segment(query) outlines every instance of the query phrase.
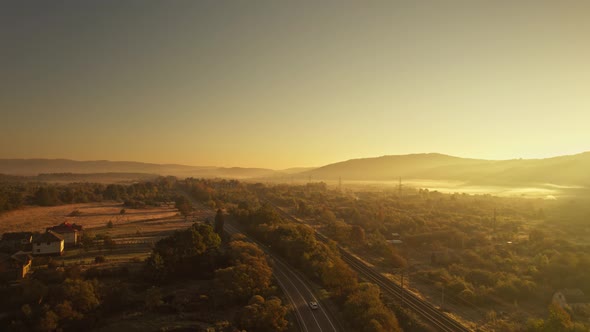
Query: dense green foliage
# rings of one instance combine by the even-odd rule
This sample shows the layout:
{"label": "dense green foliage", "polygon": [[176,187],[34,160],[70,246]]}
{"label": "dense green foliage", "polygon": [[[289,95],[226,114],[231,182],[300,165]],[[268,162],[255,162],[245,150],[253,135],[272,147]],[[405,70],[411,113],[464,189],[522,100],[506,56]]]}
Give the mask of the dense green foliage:
{"label": "dense green foliage", "polygon": [[124,201],[129,207],[140,207],[146,205],[154,205],[160,202],[166,202],[172,200],[175,196],[173,189],[176,183],[176,179],[172,177],[161,177],[153,181],[135,183],[130,185],[114,184],[107,185],[95,183],[50,184],[35,182],[3,181],[0,177],[0,212],[16,209],[26,205],[53,206],[65,204],[95,202],[106,200]]}
{"label": "dense green foliage", "polygon": [[[580,289],[590,295],[590,250],[587,226],[583,226],[590,210],[583,199],[563,201],[496,197],[488,195],[445,194],[434,191],[406,189],[400,198],[398,191],[363,190],[342,192],[315,185],[299,186],[278,185],[261,190],[262,197],[313,225],[332,239],[367,258],[384,270],[393,273],[411,263],[419,265],[409,277],[413,282],[440,291],[444,286],[446,302],[483,313],[498,307],[513,307],[519,303],[544,306],[550,302],[554,291],[566,288]],[[579,321],[586,321],[586,312],[568,312]],[[386,242],[392,239],[401,239],[403,243],[395,246]],[[528,316],[525,311],[518,309],[513,313]],[[518,323],[513,326],[504,330],[518,329]],[[515,316],[506,320],[520,320]]]}
{"label": "dense green foliage", "polygon": [[[492,310],[511,312],[502,315],[501,319],[488,320],[492,328],[499,326],[504,330],[523,328],[527,317],[539,316],[518,305],[536,306],[542,311],[550,301],[555,291],[566,288],[580,289],[590,295],[590,248],[587,244],[590,234],[585,223],[590,212],[589,204],[582,196],[561,201],[485,195],[445,194],[436,191],[404,189],[401,196],[399,190],[331,190],[323,183],[311,183],[304,185],[271,185],[220,182],[193,179],[182,184],[188,188],[194,188],[203,200],[228,209],[248,228],[249,232],[270,245],[294,265],[308,271],[310,277],[323,284],[330,278],[313,263],[315,257],[312,232],[306,231],[304,226],[286,223],[270,208],[276,206],[315,228],[338,243],[366,258],[383,270],[395,274],[401,269],[416,266],[409,275],[412,285],[440,292],[444,287],[445,303],[479,312],[483,318]],[[575,322],[586,321],[587,313],[570,311],[569,314]],[[388,240],[402,239],[402,245],[391,245]],[[502,325],[504,321],[514,321],[510,326]],[[434,302],[440,305],[440,296]]]}
{"label": "dense green foliage", "polygon": [[202,224],[195,223],[188,229],[174,232],[171,236],[162,239],[156,243],[151,256],[147,259],[147,275],[152,277],[155,282],[162,282],[170,278],[209,275],[217,263],[216,261],[217,251],[221,243],[221,239],[213,230],[211,226]]}

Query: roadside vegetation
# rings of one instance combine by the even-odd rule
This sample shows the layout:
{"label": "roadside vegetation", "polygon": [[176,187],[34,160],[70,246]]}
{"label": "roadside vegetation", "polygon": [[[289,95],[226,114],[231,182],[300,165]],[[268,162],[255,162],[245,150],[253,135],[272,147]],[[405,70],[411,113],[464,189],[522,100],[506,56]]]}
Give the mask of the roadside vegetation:
{"label": "roadside vegetation", "polygon": [[[218,206],[224,206],[228,208],[231,215],[250,235],[269,246],[272,250],[301,271],[309,278],[325,288],[334,302],[338,304],[349,324],[357,331],[400,331],[399,324],[393,312],[382,303],[379,287],[366,283],[359,283],[357,274],[341,259],[335,243],[323,243],[317,240],[312,229],[307,226],[293,223],[284,219],[268,204],[261,204],[256,196],[239,183],[225,184],[214,183],[206,180],[187,180],[184,188],[196,198],[207,201],[215,201]],[[215,190],[216,187],[223,190]]]}
{"label": "roadside vegetation", "polygon": [[36,268],[31,277],[17,286],[0,288],[2,299],[0,310],[5,313],[0,322],[3,331],[78,331],[82,330],[129,331],[141,331],[141,322],[149,319],[170,317],[165,326],[178,328],[187,327],[203,331],[285,331],[290,326],[287,317],[289,309],[283,303],[272,278],[272,271],[264,254],[257,246],[238,237],[223,242],[210,225],[194,223],[189,229],[177,231],[172,235],[157,242],[149,258],[142,265],[132,268],[105,264],[105,256],[98,256],[93,267],[73,265],[62,266],[50,258],[45,258],[47,264]]}
{"label": "roadside vegetation", "polygon": [[[373,263],[383,272],[398,276],[402,273],[408,275],[412,287],[431,295],[434,303],[460,314],[464,309],[470,313],[466,319],[476,321],[479,327],[505,331],[531,330],[555,330],[555,320],[559,318],[564,331],[587,330],[590,305],[584,304],[569,308],[556,308],[552,303],[553,293],[565,289],[578,289],[590,295],[590,248],[587,244],[590,234],[584,224],[589,211],[583,197],[560,202],[551,200],[516,198],[505,198],[486,195],[444,194],[423,189],[415,190],[408,188],[400,194],[398,190],[382,191],[362,190],[350,191],[330,190],[323,182],[302,186],[280,185],[257,189],[261,196]],[[446,302],[440,302],[442,291]]]}

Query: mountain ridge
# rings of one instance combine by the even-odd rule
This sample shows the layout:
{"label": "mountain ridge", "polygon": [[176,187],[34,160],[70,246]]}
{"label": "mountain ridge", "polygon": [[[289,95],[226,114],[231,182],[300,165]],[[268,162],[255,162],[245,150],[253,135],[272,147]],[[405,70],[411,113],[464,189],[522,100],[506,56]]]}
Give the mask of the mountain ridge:
{"label": "mountain ridge", "polygon": [[490,184],[505,185],[509,184],[520,185],[526,184],[549,183],[572,185],[590,184],[590,152],[583,152],[578,154],[534,159],[518,159],[496,160],[457,157],[438,153],[431,153],[400,155],[389,155],[377,157],[352,159],[345,161],[329,164],[307,172],[300,173],[300,177],[311,177],[317,180],[335,180],[340,179],[364,181],[387,181],[396,180],[400,177],[418,179],[447,180],[461,181],[467,184]]}
{"label": "mountain ridge", "polygon": [[286,178],[324,180],[390,181],[404,178],[460,181],[468,185],[472,184],[515,185],[547,183],[562,185],[590,185],[590,152],[586,151],[577,154],[531,159],[516,159],[496,160],[459,157],[438,153],[420,153],[401,155],[386,155],[375,157],[350,159],[315,168],[295,167],[282,170],[275,170],[266,168],[244,167],[193,166],[178,164],[160,164],[131,161],[117,161],[99,160],[79,161],[68,159],[46,159],[42,158],[22,159],[0,159],[0,173],[10,175],[33,176],[46,173],[140,173],[166,175],[181,177],[225,178],[280,181]]}

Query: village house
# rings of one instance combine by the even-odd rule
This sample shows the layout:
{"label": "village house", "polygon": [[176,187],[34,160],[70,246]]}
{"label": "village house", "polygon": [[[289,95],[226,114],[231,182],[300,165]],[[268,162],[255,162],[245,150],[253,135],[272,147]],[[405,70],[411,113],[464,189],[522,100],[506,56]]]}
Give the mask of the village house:
{"label": "village house", "polygon": [[82,233],[82,226],[65,222],[62,224],[48,228],[47,227],[47,231],[51,231],[61,235],[64,238],[65,244],[68,247],[77,245],[81,239]]}
{"label": "village house", "polygon": [[399,233],[391,233],[391,235],[392,239],[390,239],[386,240],[387,243],[392,244],[396,246],[402,245],[403,243],[403,241],[402,241]]}
{"label": "village house", "polygon": [[36,256],[41,255],[62,255],[64,248],[64,238],[59,234],[50,230],[49,229],[46,233],[40,234],[34,237],[33,242],[32,249],[32,254]]}
{"label": "village house", "polygon": [[587,306],[590,302],[582,290],[578,289],[563,289],[556,292],[553,296],[553,303],[559,306],[565,310],[574,310],[581,309]]}
{"label": "village house", "polygon": [[12,255],[4,254],[0,254],[0,279],[4,281],[11,281],[23,279],[29,271],[32,263],[32,257],[27,253],[20,251]]}
{"label": "village house", "polygon": [[32,232],[10,232],[8,233],[4,233],[0,242],[0,248],[2,248],[6,251],[11,252],[22,251],[20,250],[27,251],[31,251],[31,244],[33,235]]}

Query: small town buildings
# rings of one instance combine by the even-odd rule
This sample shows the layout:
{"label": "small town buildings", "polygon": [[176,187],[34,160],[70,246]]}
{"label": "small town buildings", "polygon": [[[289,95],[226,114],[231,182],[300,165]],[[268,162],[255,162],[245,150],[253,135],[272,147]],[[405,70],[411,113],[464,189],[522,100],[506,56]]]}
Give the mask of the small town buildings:
{"label": "small town buildings", "polygon": [[51,231],[61,235],[64,239],[66,246],[76,246],[81,239],[82,233],[82,226],[80,225],[72,224],[65,222],[61,224],[46,229],[49,231]]}
{"label": "small town buildings", "polygon": [[13,252],[24,250],[23,251],[31,251],[31,244],[33,236],[33,232],[10,232],[8,233],[4,233],[0,242],[0,247],[6,251]]}
{"label": "small town buildings", "polygon": [[559,306],[565,310],[575,310],[579,307],[587,306],[590,301],[585,295],[583,291],[579,289],[563,289],[558,291],[554,294],[552,299],[553,303]]}
{"label": "small town buildings", "polygon": [[386,240],[387,243],[395,245],[402,245],[403,243],[403,241],[402,241],[399,233],[391,233],[391,235],[392,239],[390,239]]}
{"label": "small town buildings", "polygon": [[11,281],[23,279],[29,271],[32,263],[32,257],[27,253],[20,251],[12,255],[4,254],[0,254],[0,279],[4,281]]}
{"label": "small town buildings", "polygon": [[32,247],[32,253],[34,256],[43,255],[62,255],[64,248],[65,244],[64,238],[59,234],[48,229],[47,232],[41,234],[34,237]]}

